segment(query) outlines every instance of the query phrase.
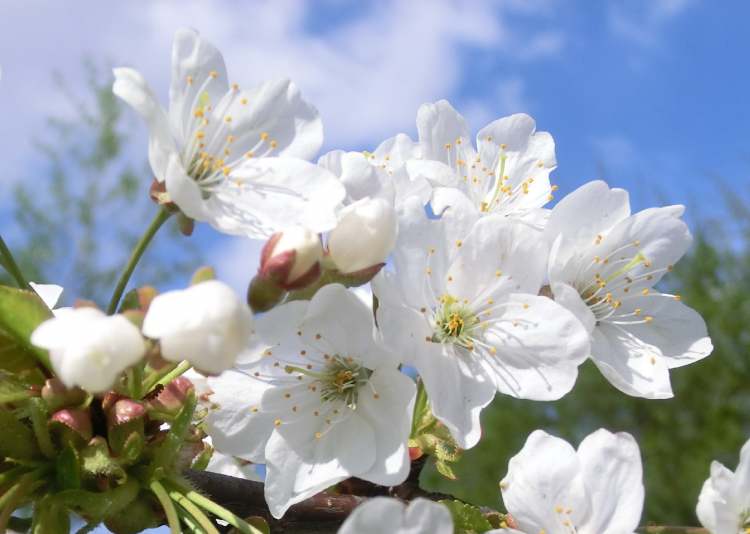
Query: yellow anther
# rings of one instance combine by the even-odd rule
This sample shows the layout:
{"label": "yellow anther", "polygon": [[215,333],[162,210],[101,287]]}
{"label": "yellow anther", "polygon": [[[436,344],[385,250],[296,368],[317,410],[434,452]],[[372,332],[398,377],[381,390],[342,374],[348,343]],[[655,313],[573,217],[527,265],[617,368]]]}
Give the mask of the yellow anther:
{"label": "yellow anther", "polygon": [[524,309],[528,309],[530,306],[528,303],[524,303],[523,306]]}
{"label": "yellow anther", "polygon": [[320,432],[315,432],[314,436],[315,436],[316,439],[321,439],[322,437],[322,433]]}
{"label": "yellow anther", "polygon": [[234,91],[240,90],[239,89],[239,84],[235,83],[234,82],[231,86]]}
{"label": "yellow anther", "polygon": [[231,123],[232,121],[232,117],[230,116],[226,116],[224,120],[226,121],[224,122]]}
{"label": "yellow anther", "polygon": [[644,319],[645,322],[648,323],[652,322],[653,321],[653,317],[651,316],[645,316]]}
{"label": "yellow anther", "polygon": [[495,275],[497,277],[501,277],[502,275],[502,271],[498,270],[496,270]]}
{"label": "yellow anther", "polygon": [[254,153],[251,151],[249,151],[245,153],[245,157],[249,159],[250,158],[254,157]]}
{"label": "yellow anther", "polygon": [[210,70],[209,76],[214,79],[218,77],[218,72],[214,70],[212,70],[211,72]]}
{"label": "yellow anther", "polygon": [[201,131],[197,131],[196,134],[196,138],[199,139],[203,139],[205,136],[205,132]]}
{"label": "yellow anther", "polygon": [[446,143],[444,146],[445,149],[450,150],[452,146],[450,143]]}
{"label": "yellow anther", "polygon": [[277,418],[276,420],[275,418],[274,425],[277,427],[281,426],[282,422],[282,420]]}
{"label": "yellow anther", "polygon": [[240,101],[241,104],[243,105],[247,105],[248,103],[248,99],[246,98],[242,98]]}
{"label": "yellow anther", "polygon": [[190,75],[189,74],[186,78],[187,83],[188,85],[192,85],[193,81],[193,77]]}
{"label": "yellow anther", "polygon": [[681,295],[677,294],[673,296],[674,300],[679,301],[683,300],[682,299]]}
{"label": "yellow anther", "polygon": [[649,294],[650,292],[649,288],[644,288],[641,293],[645,296]]}
{"label": "yellow anther", "polygon": [[456,243],[456,245],[459,249],[462,246],[463,242],[461,240],[457,240]]}
{"label": "yellow anther", "polygon": [[204,115],[204,111],[201,109],[203,108],[199,108],[194,111],[194,117],[198,118],[202,118]]}
{"label": "yellow anther", "polygon": [[641,308],[636,308],[634,311],[634,315],[639,316],[641,314],[642,310]]}
{"label": "yellow anther", "polygon": [[277,148],[278,144],[279,143],[275,140],[272,140],[270,143],[271,148]]}
{"label": "yellow anther", "polygon": [[263,141],[265,141],[269,138],[269,134],[266,132],[262,132],[260,135],[260,139]]}
{"label": "yellow anther", "polygon": [[501,149],[503,150],[507,149],[507,144],[503,143],[501,143],[500,146]]}

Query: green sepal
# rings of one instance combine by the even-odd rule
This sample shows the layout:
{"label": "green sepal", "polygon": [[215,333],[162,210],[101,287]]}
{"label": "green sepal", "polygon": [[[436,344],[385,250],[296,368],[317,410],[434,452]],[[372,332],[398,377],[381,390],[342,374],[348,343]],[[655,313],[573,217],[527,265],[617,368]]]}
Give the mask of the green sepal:
{"label": "green sepal", "polygon": [[12,412],[0,407],[0,437],[0,457],[7,457],[18,460],[27,460],[35,458],[39,456],[39,449],[35,439],[32,429],[17,418]]}
{"label": "green sepal", "polygon": [[176,463],[179,459],[179,452],[182,446],[193,419],[193,415],[196,407],[197,401],[194,391],[192,389],[186,397],[184,405],[172,423],[168,432],[163,441],[159,446],[149,467],[149,478],[153,477],[158,479],[163,477],[172,471]]}
{"label": "green sepal", "polygon": [[45,497],[35,503],[30,534],[70,534],[70,520],[69,515],[65,508],[54,502],[51,497]]}
{"label": "green sepal", "polygon": [[118,534],[136,534],[145,530],[158,527],[163,521],[163,515],[157,512],[153,500],[148,493],[141,492],[136,499],[120,512],[110,515],[104,522],[106,526],[109,530]]}
{"label": "green sepal", "polygon": [[455,480],[456,476],[450,464],[457,462],[460,458],[463,452],[456,443],[447,427],[440,422],[431,412],[429,401],[424,387],[420,379],[418,386],[418,391],[415,405],[411,436],[408,443],[408,447],[417,447],[424,453],[433,457],[437,471],[443,476],[451,480]]}
{"label": "green sepal", "polygon": [[213,268],[209,266],[202,266],[195,271],[191,279],[190,284],[192,286],[206,281],[213,280],[216,278],[215,272]]}
{"label": "green sepal", "polygon": [[125,483],[110,490],[102,492],[95,492],[77,489],[66,490],[55,494],[52,498],[55,502],[76,512],[83,517],[90,521],[103,521],[128,507],[137,497],[139,490],[139,483],[131,476]]}
{"label": "green sepal", "polygon": [[62,490],[77,489],[81,488],[81,471],[80,458],[78,452],[72,447],[68,445],[62,449],[55,462],[56,480],[57,484]]}
{"label": "green sepal", "polygon": [[154,287],[148,286],[142,286],[144,287],[135,288],[127,292],[121,302],[117,313],[123,313],[127,311],[140,311],[145,313],[151,302],[157,295],[157,291]]}
{"label": "green sepal", "polygon": [[453,519],[454,525],[454,534],[481,534],[494,528],[478,507],[455,500],[443,500],[439,503],[446,506],[449,510]]}
{"label": "green sepal", "polygon": [[213,447],[204,442],[204,447],[202,451],[196,456],[190,468],[194,470],[204,471],[207,468],[214,451]]}
{"label": "green sepal", "polygon": [[110,455],[109,447],[105,439],[101,436],[97,436],[91,440],[87,446],[80,453],[82,474],[94,478],[102,476],[114,479],[119,483],[123,483],[128,478],[126,473],[118,461]]}
{"label": "green sepal", "polygon": [[32,372],[39,362],[50,371],[51,367],[47,351],[32,345],[30,340],[32,332],[43,322],[53,316],[50,310],[35,292],[0,285],[0,356],[0,368],[14,372],[24,370]]}

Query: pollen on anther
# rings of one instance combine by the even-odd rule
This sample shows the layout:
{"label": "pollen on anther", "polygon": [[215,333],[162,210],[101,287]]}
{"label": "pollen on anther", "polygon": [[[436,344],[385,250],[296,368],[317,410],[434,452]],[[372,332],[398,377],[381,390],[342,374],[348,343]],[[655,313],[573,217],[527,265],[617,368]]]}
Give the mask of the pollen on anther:
{"label": "pollen on anther", "polygon": [[284,397],[287,399],[291,398],[291,394],[287,392],[287,393],[284,394]]}
{"label": "pollen on anther", "polygon": [[248,103],[248,99],[246,98],[242,98],[240,101],[242,105],[247,105]]}
{"label": "pollen on anther", "polygon": [[322,433],[320,432],[315,432],[314,437],[315,435],[315,439],[321,439],[322,437]]}
{"label": "pollen on anther", "polygon": [[313,413],[313,415],[317,417],[317,416],[321,415],[319,413],[319,411],[315,410]]}
{"label": "pollen on anther", "polygon": [[461,240],[457,240],[456,243],[456,245],[458,248],[462,247],[463,243]]}
{"label": "pollen on anther", "polygon": [[315,334],[315,338],[316,340],[320,340],[322,337],[320,333],[316,333],[318,334]]}
{"label": "pollen on anther", "polygon": [[282,422],[282,420],[280,419],[275,419],[274,424],[277,427],[281,426]]}
{"label": "pollen on anther", "polygon": [[218,72],[214,70],[212,70],[211,72],[210,70],[209,76],[212,78],[217,78],[218,76]]}
{"label": "pollen on anther", "polygon": [[376,400],[380,398],[380,395],[378,393],[374,393],[373,396],[374,399]]}
{"label": "pollen on anther", "polygon": [[188,85],[192,85],[193,83],[193,77],[190,75],[189,74],[186,78],[186,81]]}
{"label": "pollen on anther", "polygon": [[501,277],[502,275],[502,271],[498,270],[496,270],[495,275],[497,277]]}

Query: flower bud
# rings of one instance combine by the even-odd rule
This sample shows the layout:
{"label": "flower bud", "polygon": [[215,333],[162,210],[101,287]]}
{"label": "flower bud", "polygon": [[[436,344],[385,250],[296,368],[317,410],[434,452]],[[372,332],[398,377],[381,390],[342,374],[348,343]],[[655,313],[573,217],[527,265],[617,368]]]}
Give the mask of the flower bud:
{"label": "flower bud", "polygon": [[397,229],[397,214],[392,204],[381,198],[365,198],[350,205],[342,210],[338,224],[331,232],[328,239],[328,249],[331,259],[339,271],[345,274],[360,271],[378,264],[383,263],[395,244]]}
{"label": "flower bud", "polygon": [[281,288],[287,290],[301,289],[316,281],[320,275],[321,271],[320,263],[323,256],[323,247],[317,234],[305,228],[298,226],[294,226],[271,236],[264,246],[262,251],[259,272],[259,277],[272,280]]}
{"label": "flower bud", "polygon": [[198,369],[208,374],[217,374],[233,366],[238,355],[248,346],[253,329],[251,311],[229,286],[217,280],[209,280],[182,290],[169,291],[156,297],[150,305],[143,324],[143,333],[148,337],[159,340],[162,358],[174,362],[187,360]]}
{"label": "flower bud", "polygon": [[149,400],[148,406],[152,413],[152,417],[165,418],[164,416],[174,417],[180,412],[186,399],[190,392],[195,390],[193,383],[187,377],[181,376],[173,380],[159,391],[157,395]]}
{"label": "flower bud", "polygon": [[49,421],[52,428],[56,427],[61,430],[65,430],[69,429],[75,432],[75,433],[81,441],[85,442],[91,439],[93,434],[93,429],[89,409],[65,408],[54,413]]}
{"label": "flower bud", "polygon": [[107,414],[107,418],[109,427],[113,427],[119,425],[128,423],[137,419],[143,418],[146,412],[145,407],[139,402],[125,398],[124,398],[117,401]]}
{"label": "flower bud", "polygon": [[48,410],[55,411],[63,407],[74,406],[82,404],[86,398],[86,392],[77,387],[71,388],[67,388],[59,378],[51,378],[46,380],[44,385],[41,390],[41,396],[46,403]]}

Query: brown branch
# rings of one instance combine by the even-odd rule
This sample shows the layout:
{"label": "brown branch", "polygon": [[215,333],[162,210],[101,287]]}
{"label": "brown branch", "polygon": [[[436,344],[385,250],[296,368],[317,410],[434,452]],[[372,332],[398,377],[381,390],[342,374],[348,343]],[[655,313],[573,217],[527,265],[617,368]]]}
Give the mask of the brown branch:
{"label": "brown branch", "polygon": [[[337,492],[322,492],[292,506],[281,520],[275,520],[270,514],[266,505],[262,483],[204,471],[188,471],[184,474],[200,491],[241,517],[260,516],[268,521],[272,534],[335,534],[341,525],[356,507],[368,499],[377,496],[391,496],[408,502],[420,496],[431,500],[456,499],[451,495],[427,492],[419,487],[419,476],[425,463],[422,459],[413,462],[409,476],[405,482],[397,486],[387,488],[356,478],[349,479],[337,485]],[[643,534],[708,534],[707,530],[695,527],[661,526],[650,525],[639,528],[637,532]]]}

